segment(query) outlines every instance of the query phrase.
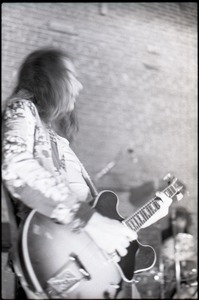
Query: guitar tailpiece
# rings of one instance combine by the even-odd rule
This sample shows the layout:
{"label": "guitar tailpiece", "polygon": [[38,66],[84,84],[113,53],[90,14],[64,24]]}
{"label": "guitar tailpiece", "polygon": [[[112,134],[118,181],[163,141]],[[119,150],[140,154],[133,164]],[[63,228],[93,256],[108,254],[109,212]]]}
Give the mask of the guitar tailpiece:
{"label": "guitar tailpiece", "polygon": [[69,257],[69,261],[53,276],[47,281],[46,288],[45,290],[51,299],[57,299],[64,298],[68,299],[69,296],[72,290],[74,290],[79,285],[82,280],[90,280],[91,278],[90,274],[88,272],[83,265],[77,255],[73,254],[72,253]]}

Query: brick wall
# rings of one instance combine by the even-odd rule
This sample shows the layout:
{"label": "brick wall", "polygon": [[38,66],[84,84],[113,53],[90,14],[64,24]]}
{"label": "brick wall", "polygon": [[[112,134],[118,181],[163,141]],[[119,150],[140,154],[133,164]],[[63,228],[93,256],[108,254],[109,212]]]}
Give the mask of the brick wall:
{"label": "brick wall", "polygon": [[[125,191],[120,197],[126,198],[125,192],[153,181],[155,191],[161,179],[168,172],[172,172],[185,183],[189,192],[181,202],[192,213],[196,212],[197,203],[196,172],[197,146],[197,132],[196,128],[197,118],[197,4],[193,2],[171,3],[152,3],[14,3],[2,3],[2,97],[3,101],[9,95],[14,84],[16,71],[25,55],[39,47],[51,45],[65,49],[75,57],[80,80],[85,87],[78,101],[80,124],[80,131],[73,147],[89,172],[94,180],[97,173],[108,163],[116,158],[117,162],[116,166],[96,184],[99,189],[106,187],[116,190]],[[137,160],[133,160],[127,150],[131,147],[135,150]],[[117,156],[122,151],[123,155]]]}

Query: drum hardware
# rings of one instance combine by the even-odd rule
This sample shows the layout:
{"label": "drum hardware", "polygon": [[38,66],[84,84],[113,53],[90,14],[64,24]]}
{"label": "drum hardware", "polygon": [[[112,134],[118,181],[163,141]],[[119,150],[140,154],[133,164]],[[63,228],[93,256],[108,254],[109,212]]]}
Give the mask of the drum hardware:
{"label": "drum hardware", "polygon": [[176,288],[176,294],[174,295],[174,299],[185,299],[182,293],[187,294],[191,294],[189,290],[192,286],[196,286],[197,277],[196,262],[195,264],[196,258],[194,238],[191,234],[181,232],[177,234],[176,217],[176,211],[174,208],[171,213],[171,217],[173,233],[173,236],[166,241],[163,249],[162,250],[162,260],[164,260],[160,266],[164,278],[162,283],[165,287],[169,287],[169,290],[163,290],[162,295],[164,299],[165,293],[172,292],[172,288]]}
{"label": "drum hardware", "polygon": [[164,299],[165,298],[164,295],[165,297],[164,292],[165,283],[164,272],[164,268],[165,270],[163,259],[161,251],[160,253],[159,264],[159,268],[160,272],[159,273],[161,274],[160,279],[160,299]]}
{"label": "drum hardware", "polygon": [[99,180],[108,173],[118,164],[119,160],[121,160],[124,155],[128,154],[132,160],[132,161],[135,165],[138,161],[138,157],[135,154],[135,152],[133,148],[132,148],[130,144],[129,147],[123,149],[123,148],[119,151],[114,159],[109,162],[99,171],[97,173],[95,176],[95,182],[97,182]]}
{"label": "drum hardware", "polygon": [[177,292],[176,293],[178,297],[180,293],[181,275],[180,262],[178,252],[177,236],[176,219],[176,212],[173,208],[171,214],[172,225],[174,238],[174,251],[175,269],[176,287]]}

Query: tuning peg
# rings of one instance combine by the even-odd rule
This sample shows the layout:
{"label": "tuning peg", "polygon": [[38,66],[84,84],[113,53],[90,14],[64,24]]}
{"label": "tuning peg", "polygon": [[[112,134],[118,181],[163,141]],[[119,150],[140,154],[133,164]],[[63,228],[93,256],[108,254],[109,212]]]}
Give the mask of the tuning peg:
{"label": "tuning peg", "polygon": [[183,196],[183,194],[181,193],[177,193],[176,198],[177,198],[177,202],[178,201],[182,200]]}
{"label": "tuning peg", "polygon": [[167,173],[163,178],[164,181],[168,181],[167,182],[169,185],[171,182],[175,177],[172,175],[170,174],[172,173]]}

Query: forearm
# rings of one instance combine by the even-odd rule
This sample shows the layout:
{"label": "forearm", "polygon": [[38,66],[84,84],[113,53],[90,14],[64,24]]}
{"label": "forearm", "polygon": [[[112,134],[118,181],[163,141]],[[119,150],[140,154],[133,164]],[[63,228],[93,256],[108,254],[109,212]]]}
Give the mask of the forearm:
{"label": "forearm", "polygon": [[82,227],[89,219],[93,213],[91,207],[86,203],[79,202],[75,195],[65,183],[57,181],[55,177],[46,170],[35,160],[27,157],[27,154],[23,153],[20,160],[19,155],[13,159],[8,161],[4,160],[2,174],[2,178],[5,185],[13,197],[27,206],[32,209],[37,209],[37,211],[51,218],[57,222],[68,224],[75,221],[75,226],[80,222]]}

